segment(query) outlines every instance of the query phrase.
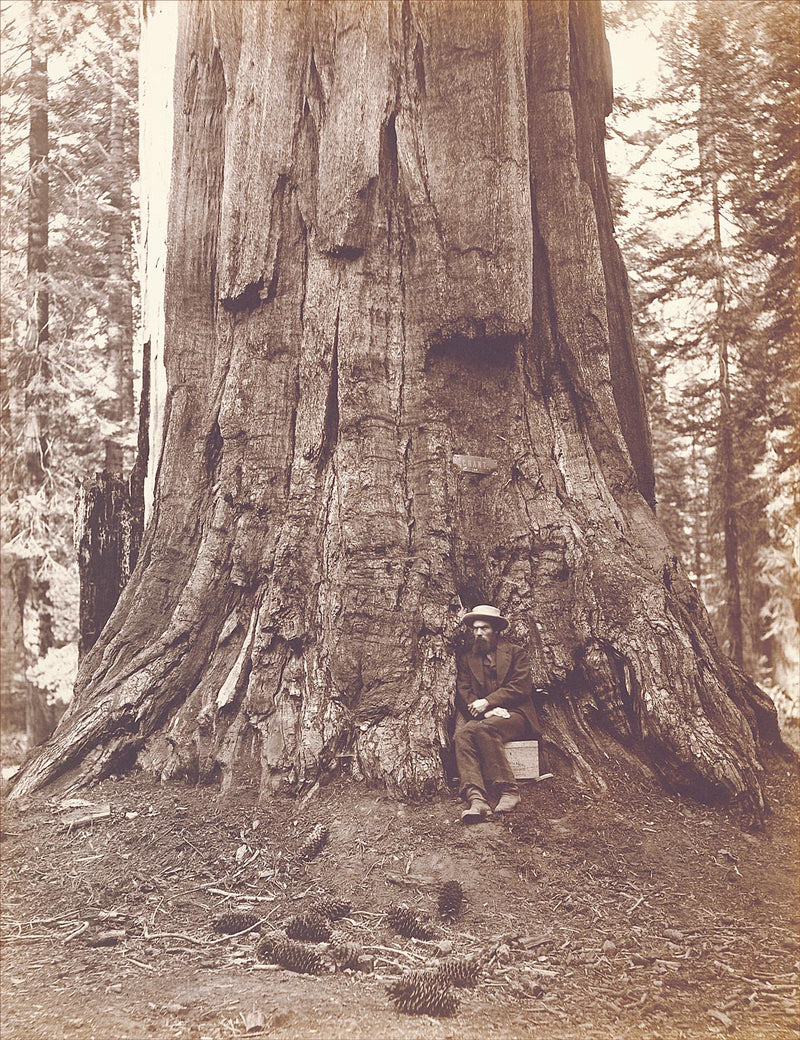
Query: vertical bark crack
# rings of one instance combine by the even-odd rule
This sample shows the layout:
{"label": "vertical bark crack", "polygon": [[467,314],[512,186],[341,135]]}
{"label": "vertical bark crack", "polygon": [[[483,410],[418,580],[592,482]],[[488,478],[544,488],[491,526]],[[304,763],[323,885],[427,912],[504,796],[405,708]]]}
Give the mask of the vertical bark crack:
{"label": "vertical bark crack", "polygon": [[204,455],[206,473],[208,477],[209,484],[213,486],[216,482],[221,465],[224,447],[224,442],[216,416],[206,437]]}
{"label": "vertical bark crack", "polygon": [[334,331],[334,339],[332,351],[330,377],[326,400],[323,426],[322,443],[317,467],[318,473],[324,471],[333,454],[338,441],[339,431],[338,369],[338,345],[340,318],[340,309],[337,308]]}

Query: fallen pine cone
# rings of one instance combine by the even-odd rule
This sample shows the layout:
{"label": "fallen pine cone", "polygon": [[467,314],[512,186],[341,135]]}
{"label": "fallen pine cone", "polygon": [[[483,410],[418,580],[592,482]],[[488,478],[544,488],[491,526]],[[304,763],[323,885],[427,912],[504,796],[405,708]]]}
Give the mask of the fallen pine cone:
{"label": "fallen pine cone", "polygon": [[317,824],[301,847],[299,853],[300,859],[311,860],[323,849],[329,838],[329,830],[324,824]]}
{"label": "fallen pine cone", "polygon": [[330,898],[325,897],[312,900],[307,907],[308,911],[316,914],[331,920],[338,920],[346,916],[350,913],[352,906],[351,902]]}
{"label": "fallen pine cone", "polygon": [[415,912],[406,906],[398,906],[389,908],[387,915],[387,921],[394,930],[405,937],[429,940],[435,937],[436,931],[426,922],[421,920]]}
{"label": "fallen pine cone", "polygon": [[285,929],[287,936],[292,939],[316,942],[326,942],[331,940],[331,932],[328,922],[319,915],[311,912],[307,912],[291,918],[287,923]]}
{"label": "fallen pine cone", "polygon": [[331,956],[338,968],[345,969],[357,969],[360,967],[363,954],[362,948],[357,944],[349,941],[339,939],[332,942],[329,951]]}
{"label": "fallen pine cone", "polygon": [[455,880],[451,880],[444,884],[438,899],[438,906],[441,917],[445,920],[452,921],[458,916],[463,899],[463,889],[459,882]]}
{"label": "fallen pine cone", "polygon": [[449,1016],[457,1011],[459,1004],[458,998],[440,977],[438,972],[423,969],[409,972],[388,986],[387,991],[395,1006],[399,1011],[415,1014],[428,1014],[436,1016]]}
{"label": "fallen pine cone", "polygon": [[278,936],[270,936],[260,943],[256,952],[259,959],[280,965],[294,972],[312,974],[320,974],[323,970],[323,962],[315,949],[304,945],[291,939]]}
{"label": "fallen pine cone", "polygon": [[248,912],[240,912],[232,911],[224,914],[214,921],[213,926],[213,931],[224,934],[235,934],[247,930],[257,924],[259,919],[255,914]]}
{"label": "fallen pine cone", "polygon": [[474,987],[477,983],[480,970],[480,965],[478,961],[471,958],[453,958],[443,961],[436,969],[436,974],[447,984],[461,988]]}

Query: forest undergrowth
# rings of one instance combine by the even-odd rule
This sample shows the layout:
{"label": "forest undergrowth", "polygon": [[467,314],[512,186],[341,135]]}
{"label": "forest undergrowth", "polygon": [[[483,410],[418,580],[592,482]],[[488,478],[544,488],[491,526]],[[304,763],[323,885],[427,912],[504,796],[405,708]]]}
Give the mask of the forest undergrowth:
{"label": "forest undergrowth", "polygon": [[[211,788],[155,783],[140,775],[111,779],[77,796],[58,791],[4,808],[2,835],[3,910],[2,1029],[4,1040],[163,1040],[227,1040],[234,1037],[307,1038],[579,1038],[632,1037],[662,1040],[728,1035],[767,1040],[799,1036],[800,924],[798,920],[798,760],[773,755],[768,761],[767,789],[772,811],[762,832],[743,831],[734,813],[673,796],[621,774],[614,792],[596,801],[561,777],[526,785],[522,805],[511,817],[464,829],[454,796],[414,805],[400,803],[359,783],[339,781],[300,800],[281,794],[259,804],[254,788],[223,794]],[[449,989],[448,1015],[403,1013],[390,994],[409,973],[466,961],[475,964],[475,985]],[[302,942],[308,975],[276,964],[264,936],[276,937],[319,898],[343,902],[326,942]],[[457,881],[464,898],[449,921],[439,913],[439,897],[447,881]],[[401,936],[397,922],[413,918],[423,939]],[[234,911],[242,934],[224,934]],[[351,951],[347,967],[335,951]]]}

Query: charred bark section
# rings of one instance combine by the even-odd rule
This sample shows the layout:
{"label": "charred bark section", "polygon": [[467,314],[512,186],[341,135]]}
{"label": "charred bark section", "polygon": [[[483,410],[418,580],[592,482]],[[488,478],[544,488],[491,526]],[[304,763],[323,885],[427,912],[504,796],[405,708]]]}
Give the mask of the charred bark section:
{"label": "charred bark section", "polygon": [[294,790],[344,772],[412,797],[441,788],[461,611],[479,601],[493,601],[514,618],[512,634],[529,648],[535,683],[553,691],[542,709],[550,762],[601,792],[609,770],[658,771],[671,785],[741,798],[757,815],[763,807],[756,740],[773,733],[765,706],[720,652],[698,600],[675,561],[648,503],[649,446],[630,337],[624,278],[613,241],[601,147],[609,76],[598,10],[592,3],[288,5],[222,2],[185,6],[178,63],[185,117],[176,134],[167,297],[169,412],[154,514],[135,576],[82,669],[73,714],[16,784],[19,793],[83,758],[82,779],[132,760],[160,776],[232,783],[257,779],[265,796],[282,785]]}
{"label": "charred bark section", "polygon": [[78,556],[80,588],[79,613],[79,658],[83,657],[94,645],[113,611],[121,593],[129,581],[137,562],[144,529],[144,487],[149,455],[150,363],[148,343],[143,352],[143,374],[139,418],[137,456],[128,479],[123,477],[121,451],[118,466],[113,465],[108,450],[105,469],[80,485],[75,508],[75,539]]}
{"label": "charred bark section", "polygon": [[605,119],[614,107],[610,50],[602,29],[601,5],[588,5],[580,12],[576,0],[569,0],[570,91],[575,129],[576,156],[581,181],[590,187],[593,200],[606,290],[610,372],[615,403],[625,441],[636,473],[639,491],[651,507],[655,507],[655,480],[652,459],[652,445],[643,389],[636,354],[628,280],[620,249],[615,239],[605,151]]}

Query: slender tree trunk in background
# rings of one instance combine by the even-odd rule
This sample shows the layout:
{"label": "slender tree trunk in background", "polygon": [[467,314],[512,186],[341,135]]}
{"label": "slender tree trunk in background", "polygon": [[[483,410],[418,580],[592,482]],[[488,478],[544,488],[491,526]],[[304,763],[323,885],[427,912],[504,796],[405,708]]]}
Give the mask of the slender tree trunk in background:
{"label": "slender tree trunk in background", "polygon": [[29,560],[4,550],[0,557],[1,576],[0,583],[3,591],[0,624],[2,652],[0,656],[0,719],[4,731],[24,730],[30,687],[26,672],[28,654],[25,641],[24,626],[24,610],[30,590]]}
{"label": "slender tree trunk in background", "polygon": [[48,76],[44,34],[41,27],[41,0],[32,0],[30,37],[31,57],[30,82],[29,169],[27,269],[27,291],[28,319],[25,344],[26,368],[23,377],[26,386],[24,439],[27,465],[33,480],[39,485],[44,482],[48,465],[48,425],[46,389],[51,379],[49,352],[48,226],[49,220],[49,183]]}
{"label": "slender tree trunk in background", "polygon": [[[28,229],[27,256],[27,303],[28,315],[21,380],[25,385],[23,438],[26,463],[32,488],[38,488],[46,503],[48,497],[49,441],[49,395],[52,376],[49,349],[49,142],[48,69],[45,33],[40,0],[31,0],[30,38],[31,59],[30,78]],[[55,720],[45,692],[28,683],[25,714],[28,747],[40,744],[52,731]],[[30,600],[38,614],[37,656],[43,657],[52,645],[52,611],[47,580],[40,577],[30,583]]]}
{"label": "slender tree trunk in background", "polygon": [[603,140],[611,98],[610,69],[599,4],[529,3],[181,4],[166,296],[167,411],[154,510],[135,573],[97,643],[83,660],[72,707],[51,741],[18,775],[16,797],[71,769],[80,782],[138,764],[162,777],[260,781],[263,794],[348,773],[412,796],[444,785],[441,755],[452,711],[459,618],[464,607],[491,600],[513,618],[512,632],[529,650],[535,682],[553,686],[543,711],[550,763],[596,789],[650,768],[681,789],[738,796],[754,813],[763,810],[757,740],[777,737],[773,706],[721,652],[705,613],[653,515],[650,445],[634,355],[625,275],[612,233]]}
{"label": "slender tree trunk in background", "polygon": [[703,582],[704,576],[703,572],[704,564],[703,560],[704,542],[703,534],[705,526],[698,518],[695,523],[693,529],[693,545],[694,551],[693,555],[694,583],[699,596],[702,598],[703,592]]}
{"label": "slender tree trunk in background", "polygon": [[[28,748],[35,747],[48,738],[53,731],[57,720],[56,706],[49,703],[47,691],[29,683],[29,694],[26,702],[25,721],[26,740]],[[32,582],[29,599],[36,615],[37,626],[35,646],[31,648],[31,658],[42,660],[54,645],[52,607],[49,580],[40,577]]]}
{"label": "slender tree trunk in background", "polygon": [[[719,507],[723,538],[725,598],[725,628],[729,654],[739,667],[744,667],[741,586],[739,571],[738,492],[734,453],[730,374],[729,337],[725,280],[725,262],[722,239],[719,188],[720,173],[716,137],[717,114],[713,94],[701,73],[700,81],[699,147],[702,178],[710,194],[713,229],[713,260],[715,267],[715,315],[713,335],[717,351],[719,412],[717,442],[717,460]],[[701,4],[697,10],[701,17],[705,8]]]}
{"label": "slender tree trunk in background", "polygon": [[125,121],[116,87],[112,81],[110,101],[110,158],[114,173],[113,179],[114,189],[109,199],[112,210],[110,217],[108,267],[109,272],[107,288],[108,302],[107,348],[116,395],[111,405],[112,418],[122,423],[134,415],[132,283],[129,268],[131,213],[130,167],[125,157]]}
{"label": "slender tree trunk in background", "polygon": [[696,445],[693,441],[690,451],[691,466],[689,483],[693,497],[691,507],[692,564],[694,573],[693,582],[699,597],[703,600],[703,586],[705,578],[705,561],[707,554],[708,531],[707,526],[707,483],[702,474]]}
{"label": "slender tree trunk in background", "polygon": [[[40,576],[31,580],[28,592],[28,600],[36,619],[35,635],[27,655],[29,664],[36,660],[42,660],[54,646],[53,633],[53,605],[50,595],[50,581]],[[57,721],[57,712],[54,704],[49,704],[47,691],[28,681],[28,694],[25,704],[25,736],[28,748],[32,748],[46,740],[53,730]]]}
{"label": "slender tree trunk in background", "polygon": [[[725,315],[725,300],[724,278],[720,272],[716,294],[717,304],[719,415],[718,449],[717,462],[720,479],[720,509],[723,527],[726,633],[729,654],[739,666],[743,666],[743,644],[741,585],[739,570],[739,544],[737,498],[737,483],[734,458],[728,342],[724,327]],[[718,220],[718,212],[715,206],[715,225]]]}

